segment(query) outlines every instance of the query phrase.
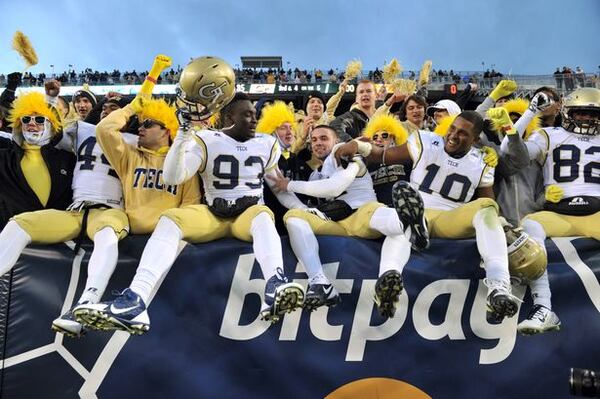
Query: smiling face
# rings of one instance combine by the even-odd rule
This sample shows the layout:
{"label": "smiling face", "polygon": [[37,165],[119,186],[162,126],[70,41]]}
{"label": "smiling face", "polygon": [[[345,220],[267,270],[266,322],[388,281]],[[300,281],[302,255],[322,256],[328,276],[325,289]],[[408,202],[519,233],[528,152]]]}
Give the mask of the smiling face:
{"label": "smiling face", "polygon": [[334,131],[329,128],[319,127],[312,130],[310,134],[310,138],[311,148],[312,152],[318,159],[323,160],[330,154],[334,146],[337,142],[337,136]]}
{"label": "smiling face", "polygon": [[447,153],[452,156],[461,156],[468,152],[476,140],[478,136],[474,131],[474,124],[471,122],[461,117],[456,117],[444,138],[445,145],[444,148]]}

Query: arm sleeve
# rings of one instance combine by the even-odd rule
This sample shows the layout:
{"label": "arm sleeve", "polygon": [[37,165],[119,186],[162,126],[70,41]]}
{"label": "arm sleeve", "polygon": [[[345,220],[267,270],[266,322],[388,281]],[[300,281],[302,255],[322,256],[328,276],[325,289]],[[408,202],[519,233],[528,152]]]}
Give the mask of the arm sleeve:
{"label": "arm sleeve", "polygon": [[166,184],[170,184],[174,185],[182,183],[193,177],[199,169],[204,159],[206,159],[205,146],[199,145],[197,141],[193,139],[186,139],[183,135],[178,134],[168,152],[166,157],[163,169],[163,178]]}
{"label": "arm sleeve", "polygon": [[481,115],[484,119],[488,116],[486,114],[487,110],[488,110],[494,106],[495,102],[492,98],[488,96],[485,99],[476,109],[475,111]]}
{"label": "arm sleeve", "polygon": [[275,170],[278,164],[279,160],[281,156],[281,149],[276,139],[275,139],[273,144],[272,145],[270,155],[265,168],[265,171],[269,172]]}
{"label": "arm sleeve", "polygon": [[526,168],[530,162],[528,150],[524,142],[518,134],[515,134],[506,136],[507,144],[507,152],[500,152],[500,157],[496,170],[497,176],[507,177],[513,175],[522,169]]}
{"label": "arm sleeve", "polygon": [[486,165],[483,170],[481,179],[477,188],[493,186],[494,182],[494,177],[495,169],[491,167]]}
{"label": "arm sleeve", "polygon": [[127,123],[128,119],[135,114],[129,105],[121,109],[113,111],[96,126],[96,137],[98,142],[110,164],[115,168],[118,174],[121,175],[120,171],[125,171],[127,167],[129,155],[131,148],[124,140],[120,131]]}
{"label": "arm sleeve", "polygon": [[525,134],[527,127],[531,121],[532,121],[536,114],[528,109],[527,109],[514,125],[518,132],[521,137]]}
{"label": "arm sleeve", "polygon": [[389,113],[391,108],[390,106],[389,106],[384,102],[381,106],[377,108],[372,117],[373,118],[380,115],[385,115]]}
{"label": "arm sleeve", "polygon": [[355,162],[350,162],[348,166],[344,169],[339,169],[332,175],[326,179],[310,181],[290,181],[288,187],[288,191],[312,196],[320,198],[334,198],[342,194],[354,180],[359,171],[359,165]]}
{"label": "arm sleeve", "polygon": [[[276,197],[281,204],[288,209],[305,209],[308,207],[300,201],[294,193],[290,192],[283,193],[274,193]],[[278,168],[274,168],[266,173],[266,176],[276,177]],[[270,188],[272,183],[271,183],[270,179],[266,178],[265,179]]]}
{"label": "arm sleeve", "polygon": [[548,138],[543,130],[541,130],[533,133],[525,143],[527,148],[530,160],[536,160],[540,165],[544,164],[547,153],[549,149],[549,142]]}
{"label": "arm sleeve", "polygon": [[346,92],[339,89],[327,102],[326,107],[327,122],[332,121],[335,117],[335,112],[342,98],[345,93]]}

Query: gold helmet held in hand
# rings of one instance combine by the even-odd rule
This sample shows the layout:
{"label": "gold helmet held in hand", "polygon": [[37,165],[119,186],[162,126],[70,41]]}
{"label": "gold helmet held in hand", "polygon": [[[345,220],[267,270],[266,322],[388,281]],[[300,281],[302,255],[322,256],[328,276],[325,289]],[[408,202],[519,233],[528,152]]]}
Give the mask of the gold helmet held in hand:
{"label": "gold helmet held in hand", "polygon": [[[588,87],[577,89],[563,99],[563,127],[568,131],[580,134],[595,135],[600,133],[600,89]],[[577,117],[573,114],[579,114]]]}
{"label": "gold helmet held in hand", "polygon": [[235,93],[235,73],[228,63],[217,57],[206,56],[193,59],[182,71],[176,91],[177,97],[177,108],[184,118],[191,121],[198,121],[206,119],[220,110],[231,101]]}
{"label": "gold helmet held in hand", "polygon": [[520,228],[513,228],[507,226],[504,228],[506,236],[508,248],[509,271],[512,279],[516,280],[522,284],[526,284],[542,276],[547,267],[547,255],[542,247]]}

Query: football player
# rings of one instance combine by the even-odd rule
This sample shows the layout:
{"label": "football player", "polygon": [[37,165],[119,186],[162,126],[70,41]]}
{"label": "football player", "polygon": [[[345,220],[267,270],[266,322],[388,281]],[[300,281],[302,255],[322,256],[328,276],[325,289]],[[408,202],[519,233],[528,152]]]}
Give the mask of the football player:
{"label": "football player", "polygon": [[[419,190],[425,205],[425,217],[431,237],[458,239],[476,236],[477,246],[485,266],[486,276],[484,282],[488,287],[487,305],[489,322],[498,323],[506,317],[514,316],[518,308],[518,299],[511,294],[506,239],[499,217],[492,187],[494,179],[494,169],[486,164],[483,151],[474,147],[483,125],[483,120],[480,115],[473,111],[464,111],[456,117],[443,138],[436,134],[422,131],[411,135],[406,144],[384,150],[369,143],[355,140],[345,144],[337,150],[336,157],[350,157],[358,152],[372,161],[393,164],[412,161],[411,184]],[[395,203],[401,213],[403,203],[394,198]],[[417,243],[425,238],[416,236]],[[413,236],[420,229],[412,229]]]}
{"label": "football player", "polygon": [[313,310],[323,305],[333,306],[340,302],[339,294],[323,273],[318,244],[315,234],[347,236],[353,236],[370,239],[386,236],[382,249],[378,278],[375,289],[375,301],[381,315],[385,317],[393,317],[403,286],[401,272],[410,255],[411,243],[409,239],[411,232],[405,234],[405,230],[418,226],[422,230],[416,234],[427,236],[423,222],[423,204],[419,195],[407,183],[399,189],[406,203],[400,215],[394,210],[377,201],[371,177],[360,157],[354,157],[345,169],[338,162],[333,154],[337,137],[336,130],[322,124],[311,131],[311,140],[321,141],[323,149],[319,154],[323,162],[323,167],[312,173],[308,181],[291,181],[283,176],[269,177],[273,182],[277,191],[298,193],[324,199],[323,203],[317,207],[326,217],[319,213],[300,209],[289,210],[284,217],[293,250],[299,260],[304,266],[309,277],[309,284],[306,297],[306,309]]}
{"label": "football player", "polygon": [[[600,90],[595,88],[579,88],[564,99],[562,126],[541,129],[532,134],[527,142],[530,158],[542,165],[546,200],[543,211],[526,216],[522,223],[524,230],[543,247],[546,237],[583,236],[600,240],[600,165],[598,161],[600,153]],[[518,324],[518,331],[523,334],[534,334],[560,329],[560,320],[552,310],[549,281],[547,271],[543,276],[530,284],[533,301],[533,306],[526,319]]]}

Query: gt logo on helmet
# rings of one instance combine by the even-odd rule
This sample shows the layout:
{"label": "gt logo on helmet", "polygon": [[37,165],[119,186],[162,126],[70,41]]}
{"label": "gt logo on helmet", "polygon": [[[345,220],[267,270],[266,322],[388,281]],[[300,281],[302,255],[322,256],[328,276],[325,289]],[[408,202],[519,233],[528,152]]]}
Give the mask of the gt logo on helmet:
{"label": "gt logo on helmet", "polygon": [[220,96],[224,95],[223,87],[227,85],[227,81],[223,81],[219,86],[215,87],[217,83],[212,82],[208,84],[201,87],[198,92],[199,96],[205,99],[210,100],[216,101]]}

